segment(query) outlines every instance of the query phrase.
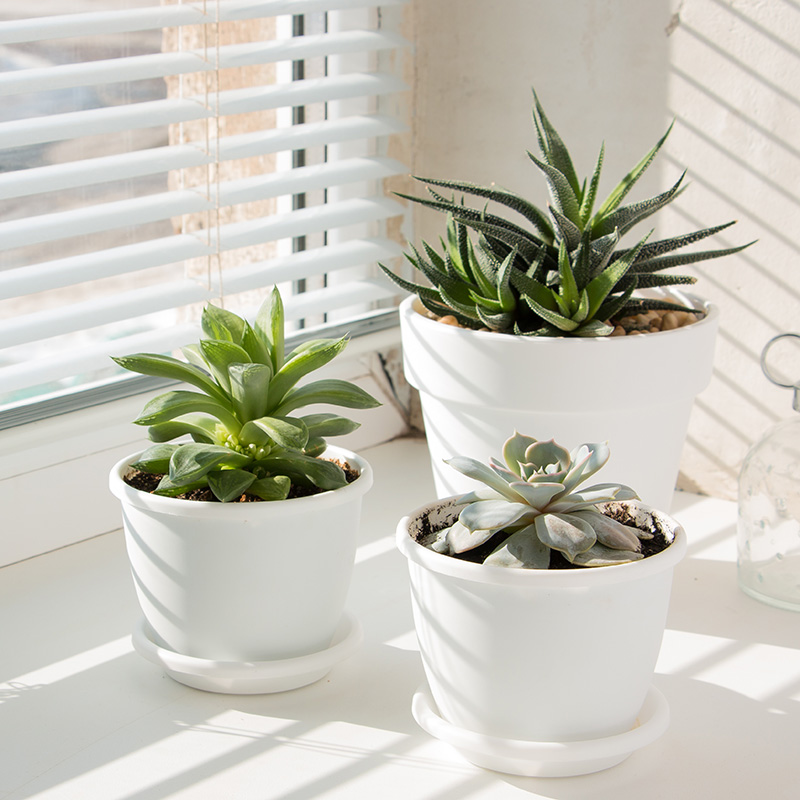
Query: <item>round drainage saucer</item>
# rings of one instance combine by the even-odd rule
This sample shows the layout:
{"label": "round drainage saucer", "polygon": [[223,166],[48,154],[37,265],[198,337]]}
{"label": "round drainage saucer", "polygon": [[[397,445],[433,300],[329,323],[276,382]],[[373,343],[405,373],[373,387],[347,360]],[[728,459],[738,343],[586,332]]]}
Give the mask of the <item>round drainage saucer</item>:
{"label": "round drainage saucer", "polygon": [[504,773],[528,777],[556,777],[580,775],[600,771],[619,764],[635,751],[653,742],[665,732],[669,723],[669,709],[665,698],[659,691],[651,687],[640,712],[635,727],[626,732],[599,739],[565,742],[541,742],[507,739],[480,734],[455,726],[442,718],[427,686],[418,688],[412,699],[412,714],[419,725],[432,736],[452,746],[466,759],[477,766]]}
{"label": "round drainage saucer", "polygon": [[256,694],[282,692],[305,686],[320,680],[337,664],[354,654],[363,640],[363,632],[359,621],[352,615],[345,613],[329,648],[308,655],[273,661],[240,662],[211,660],[180,654],[153,642],[151,630],[142,617],[132,633],[132,642],[135,649],[141,656],[159,666],[173,679],[190,687],[211,692],[234,694]]}

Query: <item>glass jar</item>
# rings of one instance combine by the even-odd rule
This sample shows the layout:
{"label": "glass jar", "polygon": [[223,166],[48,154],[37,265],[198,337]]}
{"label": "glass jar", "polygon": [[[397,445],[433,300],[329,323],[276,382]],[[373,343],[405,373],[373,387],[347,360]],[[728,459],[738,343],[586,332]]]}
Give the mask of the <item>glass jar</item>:
{"label": "glass jar", "polygon": [[[738,579],[741,589],[749,595],[766,603],[782,608],[800,611],[800,416],[776,424],[750,449],[744,461],[739,479],[738,506]],[[800,334],[782,334],[769,341],[762,352],[761,364],[766,377],[777,385],[795,389],[793,408],[800,412],[800,383],[781,382],[766,365],[767,352],[775,342],[792,337],[800,341]]]}

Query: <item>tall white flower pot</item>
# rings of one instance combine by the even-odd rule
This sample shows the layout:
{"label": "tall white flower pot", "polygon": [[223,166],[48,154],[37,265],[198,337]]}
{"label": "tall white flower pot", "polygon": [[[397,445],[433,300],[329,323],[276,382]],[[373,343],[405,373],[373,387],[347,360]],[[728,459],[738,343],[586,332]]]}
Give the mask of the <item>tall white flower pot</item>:
{"label": "tall white flower pot", "polygon": [[135,456],[121,460],[110,473],[110,489],[121,500],[126,544],[138,600],[154,647],[194,659],[235,664],[285,661],[318,653],[330,647],[342,618],[354,561],[362,498],[372,484],[372,471],[366,460],[344,449],[329,447],[326,455],[346,462],[361,474],[355,481],[343,488],[306,497],[270,502],[234,503],[197,502],[153,495],[130,487],[122,480]]}
{"label": "tall white flower pot", "polygon": [[550,437],[570,448],[585,442],[609,441],[613,457],[598,475],[600,481],[619,482],[633,486],[644,501],[657,508],[669,509],[678,472],[681,453],[695,396],[707,386],[711,376],[718,317],[717,309],[687,294],[678,298],[706,311],[706,316],[698,322],[676,330],[637,336],[585,338],[579,337],[524,337],[463,329],[434,321],[415,311],[415,297],[406,298],[400,308],[404,369],[409,383],[419,390],[437,494],[440,498],[474,489],[473,481],[445,466],[442,461],[455,455],[471,456],[484,463],[499,455],[495,448],[516,430],[536,438]]}
{"label": "tall white flower pot", "polygon": [[[621,761],[642,743],[625,746],[648,698],[665,625],[674,568],[686,551],[685,531],[671,518],[637,503],[625,503],[644,515],[654,513],[671,544],[664,551],[636,562],[606,567],[557,570],[529,570],[494,567],[467,562],[426,549],[415,541],[420,533],[453,521],[461,507],[453,497],[418,509],[399,523],[395,542],[408,561],[414,619],[425,675],[437,710],[438,724],[456,732],[453,743],[466,748],[467,757],[485,767],[531,775],[577,774],[605,768]],[[520,766],[507,768],[508,758],[521,760]],[[525,761],[526,745],[534,754]]]}

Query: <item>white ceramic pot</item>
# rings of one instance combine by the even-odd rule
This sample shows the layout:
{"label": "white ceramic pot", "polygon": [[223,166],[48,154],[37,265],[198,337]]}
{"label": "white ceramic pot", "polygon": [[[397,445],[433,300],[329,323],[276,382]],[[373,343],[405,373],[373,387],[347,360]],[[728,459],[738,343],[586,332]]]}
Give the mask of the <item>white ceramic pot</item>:
{"label": "white ceramic pot", "polygon": [[122,459],[110,473],[110,489],[121,500],[126,544],[139,603],[157,645],[186,656],[230,662],[277,661],[316,653],[330,646],[341,620],[353,567],[362,498],[372,484],[372,471],[366,460],[346,450],[330,447],[326,454],[346,462],[360,473],[359,478],[345,487],[307,497],[274,502],[232,503],[198,502],[152,495],[130,487],[121,479],[137,456]]}
{"label": "white ceramic pot", "polygon": [[694,398],[708,384],[711,375],[718,318],[718,309],[688,295],[669,296],[707,311],[703,320],[673,331],[626,337],[524,337],[468,330],[435,322],[414,310],[414,297],[406,298],[400,308],[405,373],[409,383],[419,390],[437,494],[440,498],[472,489],[473,481],[448,468],[442,461],[455,455],[471,456],[482,462],[500,456],[499,447],[515,430],[537,438],[552,438],[570,449],[584,442],[609,441],[612,458],[598,475],[598,481],[627,483],[652,507],[669,509]]}
{"label": "white ceramic pot", "polygon": [[408,561],[414,618],[423,665],[432,696],[444,721],[465,732],[503,740],[564,743],[604,739],[631,731],[649,692],[666,621],[673,570],[686,551],[685,531],[671,518],[637,503],[624,504],[656,515],[673,544],[661,552],[637,562],[606,567],[559,570],[526,570],[484,566],[436,553],[417,543],[413,536],[427,525],[453,520],[461,508],[453,497],[418,509],[397,525],[397,546]]}

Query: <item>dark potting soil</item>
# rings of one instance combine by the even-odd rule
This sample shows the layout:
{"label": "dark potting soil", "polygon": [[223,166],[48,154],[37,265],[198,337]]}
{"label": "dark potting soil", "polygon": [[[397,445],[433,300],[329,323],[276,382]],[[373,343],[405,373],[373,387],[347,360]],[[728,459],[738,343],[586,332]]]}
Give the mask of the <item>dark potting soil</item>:
{"label": "dark potting soil", "polygon": [[[621,523],[653,534],[652,539],[641,539],[641,552],[645,558],[664,551],[671,543],[665,535],[662,525],[656,517],[649,516],[650,525],[646,526],[635,524],[634,519],[625,506],[614,506],[603,511],[607,516]],[[463,561],[482,564],[485,559],[511,535],[505,531],[499,531],[481,546],[459,554],[452,554],[448,556]],[[549,569],[597,569],[597,567],[588,567],[572,564],[558,550],[551,550]],[[443,523],[434,527],[427,516],[420,520],[420,527],[415,537],[415,541],[422,544],[426,538],[453,523]]]}
{"label": "dark potting soil", "polygon": [[[164,475],[147,473],[133,469],[122,479],[129,485],[138,490],[153,494]],[[203,487],[175,496],[179,499],[208,502],[220,502],[208,487]],[[287,499],[310,496],[326,491],[314,486],[292,485]],[[331,459],[332,462],[340,466],[343,470],[348,484],[354,482],[360,474],[345,462]],[[252,494],[245,493],[237,499],[229,502],[237,503],[252,502],[267,502]]]}

